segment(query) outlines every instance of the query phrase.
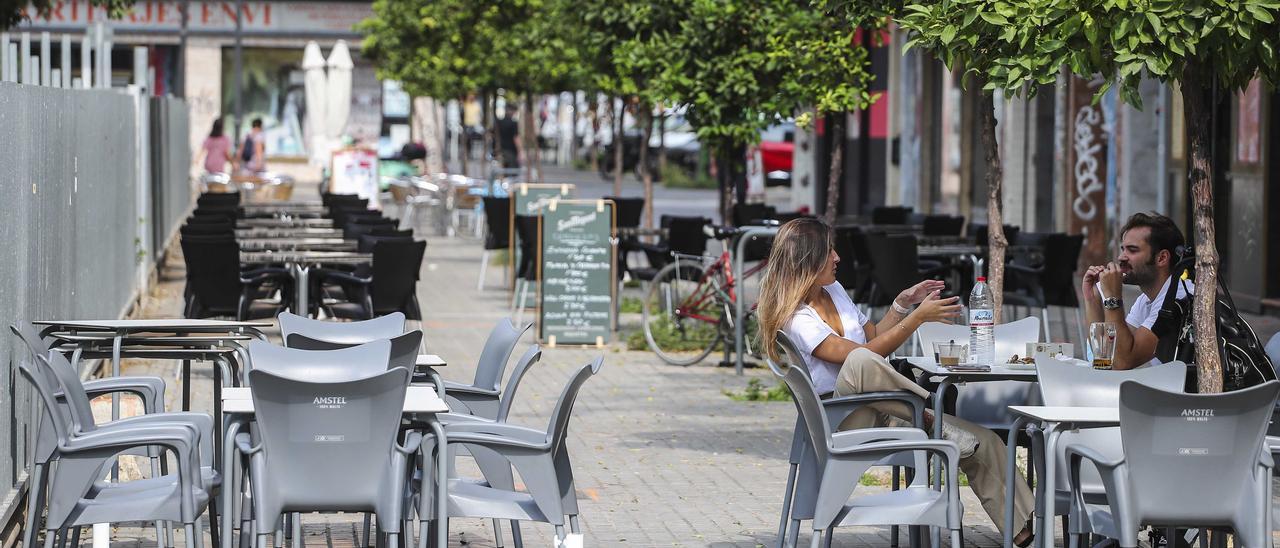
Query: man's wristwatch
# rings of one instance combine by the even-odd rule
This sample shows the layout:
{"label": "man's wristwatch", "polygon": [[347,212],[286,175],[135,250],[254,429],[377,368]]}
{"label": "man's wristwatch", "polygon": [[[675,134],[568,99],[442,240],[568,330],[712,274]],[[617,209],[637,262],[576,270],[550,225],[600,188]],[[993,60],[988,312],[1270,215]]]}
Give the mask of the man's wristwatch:
{"label": "man's wristwatch", "polygon": [[1104,310],[1114,310],[1122,308],[1123,303],[1120,298],[1114,297],[1103,298],[1102,303]]}

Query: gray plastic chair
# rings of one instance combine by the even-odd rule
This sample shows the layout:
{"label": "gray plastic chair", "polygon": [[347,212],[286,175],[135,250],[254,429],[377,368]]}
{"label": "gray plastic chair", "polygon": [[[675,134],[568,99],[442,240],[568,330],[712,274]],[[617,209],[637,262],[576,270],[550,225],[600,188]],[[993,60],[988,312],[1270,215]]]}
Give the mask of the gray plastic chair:
{"label": "gray plastic chair", "polygon": [[[423,334],[420,330],[415,330],[389,339],[391,343],[389,361],[389,367],[402,367],[412,372],[414,371],[421,344]],[[286,347],[300,350],[319,351],[338,350],[358,346],[360,343],[334,342],[294,333],[286,339]]]}
{"label": "gray plastic chair", "polygon": [[[59,421],[70,422],[71,413],[56,376],[48,364],[47,355],[51,348],[30,322],[20,321],[10,326],[11,331],[27,346],[30,359],[37,365],[31,373],[41,375],[45,383],[53,391],[59,404],[53,408],[46,408],[37,418],[32,442],[33,450],[33,467],[30,477],[30,492],[43,493],[46,468],[55,457],[59,439],[55,434],[52,412],[56,411],[60,413]],[[115,393],[130,393],[140,397],[145,415],[151,415],[164,412],[165,382],[157,377],[123,376],[87,381],[83,381],[81,385],[87,399]],[[39,517],[43,510],[42,497],[28,496],[24,527],[23,546],[33,546]],[[160,476],[159,454],[154,447],[144,447],[123,452],[132,455],[144,455],[151,459],[152,477]],[[158,530],[158,540],[163,543],[164,535]]]}
{"label": "gray plastic chair", "polygon": [[[571,465],[566,443],[568,424],[580,389],[587,379],[598,373],[603,363],[603,357],[598,357],[574,373],[562,391],[553,411],[546,431],[498,422],[475,422],[449,424],[448,442],[486,448],[507,459],[519,474],[526,488],[524,492],[498,488],[451,477],[448,487],[449,517],[461,517],[538,521],[552,524],[555,529],[555,544],[559,545],[566,539],[565,516],[569,516],[569,532],[580,536],[579,514]],[[434,516],[432,490],[423,485],[418,501],[421,516]],[[434,440],[426,437],[423,442],[424,469],[430,469],[429,455],[434,452]],[[426,534],[420,537],[419,548],[426,548]],[[424,474],[424,484],[434,478],[432,474]],[[424,519],[424,530],[428,525]]]}
{"label": "gray plastic chair", "polygon": [[[33,385],[44,408],[42,429],[52,430],[57,446],[53,461],[33,471],[28,510],[37,512],[48,503],[45,547],[50,548],[61,533],[65,542],[67,529],[105,522],[157,521],[158,530],[166,522],[184,523],[188,543],[198,547],[201,543],[199,519],[220,479],[212,466],[212,418],[196,413],[145,415],[96,425],[83,390],[72,370],[64,356],[51,350],[44,359],[18,362],[19,373]],[[179,473],[122,483],[101,482],[102,474],[122,452],[162,446],[175,454]],[[32,520],[32,531],[23,534],[28,546],[33,545],[36,522]],[[50,383],[48,373],[39,368],[52,369],[58,384]],[[158,531],[161,542],[167,536]]]}
{"label": "gray plastic chair", "polygon": [[331,342],[354,343],[362,343],[380,339],[390,339],[405,333],[405,314],[397,312],[363,321],[340,322],[317,320],[282,311],[277,317],[282,337],[286,342],[291,335],[296,334]]}
{"label": "gray plastic chair", "polygon": [[260,443],[252,447],[249,434],[237,434],[236,445],[249,458],[254,502],[254,525],[258,548],[266,547],[266,535],[286,512],[317,511],[352,511],[375,512],[379,531],[388,535],[388,545],[394,546],[401,531],[403,490],[411,473],[408,456],[421,445],[420,434],[411,432],[403,445],[395,443],[411,373],[403,368],[386,369],[384,364],[381,371],[369,376],[324,380],[307,380],[276,374],[260,368],[249,372]]}
{"label": "gray plastic chair", "polygon": [[[448,413],[435,415],[437,419],[444,425],[447,438],[450,425],[460,423],[506,423],[516,390],[520,382],[530,368],[540,360],[542,354],[539,345],[533,344],[519,359],[499,398],[499,407],[493,419],[462,413]],[[499,454],[482,446],[465,446],[466,451],[472,455],[484,479],[473,482],[499,489],[514,490],[514,477],[510,462]],[[517,520],[511,521],[513,541],[517,547],[522,546],[522,537]],[[451,443],[449,446],[450,470],[454,470],[452,463],[456,458],[458,450],[464,448],[463,444]],[[444,397],[451,409],[466,410],[466,406],[451,396]],[[495,538],[499,539],[498,546],[501,546],[501,528],[496,519],[494,523]],[[576,499],[576,492],[571,494]]]}
{"label": "gray plastic chair", "polygon": [[503,318],[494,326],[487,338],[478,361],[475,375],[471,384],[467,385],[445,381],[446,393],[467,407],[465,413],[491,419],[496,417],[500,399],[499,385],[510,358],[519,340],[533,324],[525,324],[518,329],[510,318]]}
{"label": "gray plastic chair", "polygon": [[[960,548],[961,512],[957,467],[959,456],[955,443],[945,440],[932,440],[919,428],[867,428],[833,433],[817,394],[806,371],[799,367],[787,367],[785,371],[777,369],[777,364],[770,362],[775,374],[781,377],[790,389],[798,412],[803,418],[819,473],[812,476],[812,486],[797,485],[797,491],[808,488],[815,490],[811,546],[817,548],[825,531],[829,545],[835,527],[869,525],[913,525],[945,527],[951,531],[951,546]],[[925,452],[937,453],[944,461],[946,473],[945,492],[931,490],[926,474],[917,474],[912,483],[902,490],[851,499],[864,472],[885,458],[905,452],[913,455],[916,469],[926,470]],[[801,500],[797,500],[797,513],[801,511]],[[790,354],[795,348],[784,348]],[[802,473],[800,481],[807,479]]]}
{"label": "gray plastic chair", "polygon": [[[1016,418],[1008,412],[1008,405],[1028,405],[1035,394],[1034,383],[1018,381],[994,381],[990,382],[973,383],[957,388],[955,415],[998,433],[1007,432]],[[996,325],[994,330],[995,342],[993,357],[997,363],[1005,362],[1014,355],[1024,356],[1026,342],[1040,342],[1040,318],[1027,317],[1016,321]],[[929,322],[921,325],[917,332],[921,355],[933,356],[933,342],[946,342],[951,340],[969,345],[970,328],[966,325]]]}
{"label": "gray plastic chair", "polygon": [[392,343],[388,340],[377,340],[338,350],[305,350],[284,347],[261,341],[251,341],[247,347],[254,370],[266,371],[295,378],[302,378],[317,382],[334,382],[367,377],[387,370],[390,363]]}
{"label": "gray plastic chair", "polygon": [[[1042,352],[1036,356],[1040,393],[1045,406],[1117,408],[1120,398],[1120,383],[1130,381],[1167,391],[1181,392],[1185,384],[1187,366],[1179,361],[1127,370],[1104,371],[1055,359]],[[1054,460],[1058,465],[1055,472],[1057,478],[1069,478],[1068,460],[1065,455],[1065,446],[1072,444],[1084,445],[1109,458],[1121,458],[1121,433],[1118,427],[1105,428],[1092,428],[1062,433],[1058,445],[1059,451]],[[1082,468],[1080,490],[1089,501],[1100,501],[1105,489],[1096,469],[1087,464]],[[1066,515],[1070,508],[1071,485],[1059,484],[1055,491],[1055,515]],[[1036,437],[1034,450],[1044,451],[1043,439]],[[1042,460],[1036,460],[1037,474],[1043,475]],[[1078,520],[1068,520],[1078,526]]]}
{"label": "gray plastic chair", "polygon": [[[1107,505],[1089,504],[1079,490],[1073,489],[1073,505],[1084,511],[1091,532],[1118,539],[1121,548],[1136,548],[1139,526],[1230,526],[1248,548],[1271,546],[1270,486],[1273,463],[1269,448],[1264,445],[1266,425],[1280,392],[1280,382],[1272,381],[1247,389],[1221,394],[1185,394],[1156,389],[1128,380],[1120,385],[1119,411],[1123,458],[1107,457],[1082,443],[1067,446],[1074,486],[1082,463],[1089,460],[1098,468],[1106,488]],[[1070,545],[1076,546],[1079,539],[1074,533]]]}
{"label": "gray plastic chair", "polygon": [[[797,492],[797,475],[801,473],[808,475],[815,474],[816,465],[804,421],[804,416],[798,414],[789,455],[789,469],[777,537],[779,546],[795,544],[799,533],[799,520],[812,518],[812,505],[816,493],[809,491]],[[850,414],[866,404],[882,401],[899,401],[914,409],[914,426],[922,427],[925,401],[915,394],[903,391],[887,391],[883,392],[871,392],[841,397],[829,397],[819,396],[829,424],[839,424]],[[784,332],[780,331],[775,336],[789,366],[803,369],[809,374],[807,366],[794,344]],[[915,461],[911,456],[903,454],[887,458],[879,464],[892,466],[891,479],[893,490],[898,490],[900,467],[914,467]],[[796,499],[810,501],[801,505],[810,510],[794,516],[791,507]],[[897,526],[892,526],[890,546],[897,546],[899,532]],[[775,373],[784,369],[766,356]],[[918,546],[918,536],[913,532],[911,540],[911,546]],[[801,481],[800,485],[812,485],[812,481]],[[796,527],[788,527],[793,518],[796,523]],[[800,471],[803,463],[805,470]]]}

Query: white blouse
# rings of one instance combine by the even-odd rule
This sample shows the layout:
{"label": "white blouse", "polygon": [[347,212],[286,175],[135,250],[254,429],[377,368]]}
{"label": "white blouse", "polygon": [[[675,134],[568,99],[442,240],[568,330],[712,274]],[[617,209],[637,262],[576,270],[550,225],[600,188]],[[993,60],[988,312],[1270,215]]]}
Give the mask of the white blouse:
{"label": "white blouse", "polygon": [[858,344],[866,344],[866,336],[863,326],[868,320],[866,316],[858,309],[841,285],[837,282],[824,287],[834,303],[844,330],[844,334],[837,334],[820,316],[812,306],[802,303],[796,310],[783,328],[784,332],[802,354],[810,372],[814,386],[819,394],[824,394],[834,391],[836,378],[842,364],[825,361],[813,355],[813,351],[830,336],[840,336]]}

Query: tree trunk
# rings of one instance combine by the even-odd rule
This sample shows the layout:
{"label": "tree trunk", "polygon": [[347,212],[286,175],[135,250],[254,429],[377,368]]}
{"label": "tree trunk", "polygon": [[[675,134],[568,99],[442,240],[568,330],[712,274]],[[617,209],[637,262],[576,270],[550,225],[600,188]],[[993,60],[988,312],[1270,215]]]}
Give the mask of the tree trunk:
{"label": "tree trunk", "polygon": [[829,224],[834,224],[839,205],[843,162],[844,135],[845,131],[844,124],[847,114],[840,113],[828,118],[831,122],[828,126],[831,138],[831,152],[825,211],[822,218]]}
{"label": "tree trunk", "polygon": [[652,107],[642,103],[639,106],[638,121],[642,129],[641,144],[639,155],[639,168],[644,190],[644,227],[649,228],[654,228],[653,215],[653,175],[648,165],[648,148],[647,143],[652,131]]}
{"label": "tree trunk", "polygon": [[664,107],[659,107],[663,109],[657,120],[659,136],[658,161],[658,175],[660,181],[667,171],[667,151],[665,147],[665,128],[666,112]]}
{"label": "tree trunk", "polygon": [[620,108],[615,108],[615,133],[613,142],[614,148],[614,162],[613,169],[614,179],[613,196],[621,196],[623,172],[624,146],[624,125],[626,105],[625,99],[622,99]]}
{"label": "tree trunk", "polygon": [[1215,305],[1219,259],[1215,242],[1213,187],[1214,161],[1211,151],[1210,137],[1213,102],[1211,69],[1199,63],[1189,61],[1181,79],[1188,148],[1188,177],[1194,205],[1195,279],[1196,289],[1193,301],[1195,352],[1199,393],[1218,393],[1222,391],[1222,368],[1218,346]]}
{"label": "tree trunk", "polygon": [[746,145],[736,144],[731,147],[730,160],[725,169],[735,190],[735,199],[733,204],[746,204],[748,196],[748,188],[746,174]]}
{"label": "tree trunk", "polygon": [[997,325],[1001,322],[1003,298],[1003,278],[1006,249],[1008,243],[1003,231],[1002,212],[1002,167],[996,135],[996,124],[993,94],[984,91],[981,102],[982,131],[981,136],[987,164],[985,179],[988,191],[988,259],[986,280],[994,299],[994,321]]}
{"label": "tree trunk", "polygon": [[598,172],[600,168],[598,154],[598,139],[600,127],[600,119],[597,111],[598,105],[594,99],[588,102],[588,114],[590,122],[591,132],[591,143],[588,149],[589,163],[591,172]]}
{"label": "tree trunk", "polygon": [[496,144],[495,125],[496,115],[495,111],[496,107],[496,93],[486,92],[484,96],[485,111],[484,116],[484,149],[482,161],[482,176],[486,177],[490,175],[492,164],[491,160],[494,156],[494,149]]}
{"label": "tree trunk", "polygon": [[729,158],[732,156],[732,147],[725,146],[714,153],[719,200],[719,208],[721,216],[721,224],[732,224],[731,206],[733,199],[733,184]]}
{"label": "tree trunk", "polygon": [[536,182],[534,177],[534,171],[536,140],[534,125],[533,106],[533,93],[526,93],[524,99],[524,114],[522,118],[521,143],[518,144],[524,148],[524,155],[525,181],[532,183]]}
{"label": "tree trunk", "polygon": [[465,122],[466,117],[465,112],[467,100],[466,96],[462,96],[458,98],[459,110],[459,118],[464,122],[461,124],[461,132],[459,136],[460,145],[458,149],[461,172],[464,176],[470,176],[468,161],[470,148],[470,138],[468,132],[468,128]]}
{"label": "tree trunk", "polygon": [[579,146],[577,135],[576,133],[580,115],[578,106],[577,91],[570,92],[572,96],[571,105],[571,125],[569,134],[570,144],[569,148],[570,158],[570,166],[574,166],[578,158]]}

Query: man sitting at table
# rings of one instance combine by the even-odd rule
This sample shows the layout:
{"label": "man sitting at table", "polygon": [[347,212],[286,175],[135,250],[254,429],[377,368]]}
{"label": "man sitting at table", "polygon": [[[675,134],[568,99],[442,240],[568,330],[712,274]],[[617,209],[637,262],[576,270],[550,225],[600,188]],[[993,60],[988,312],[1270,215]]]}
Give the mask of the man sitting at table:
{"label": "man sitting at table", "polygon": [[[1159,362],[1155,358],[1159,337],[1152,331],[1172,279],[1172,271],[1177,261],[1176,250],[1184,241],[1182,233],[1171,219],[1154,213],[1137,213],[1130,217],[1122,229],[1119,253],[1114,262],[1089,267],[1084,274],[1081,287],[1086,315],[1086,328],[1093,322],[1107,322],[1116,326],[1116,338],[1112,366],[1116,370],[1132,369],[1145,364]],[[1126,315],[1123,310],[1122,284],[1137,285],[1141,292]],[[1189,288],[1194,294],[1194,286],[1189,282],[1178,284],[1177,299],[1185,298]]]}

